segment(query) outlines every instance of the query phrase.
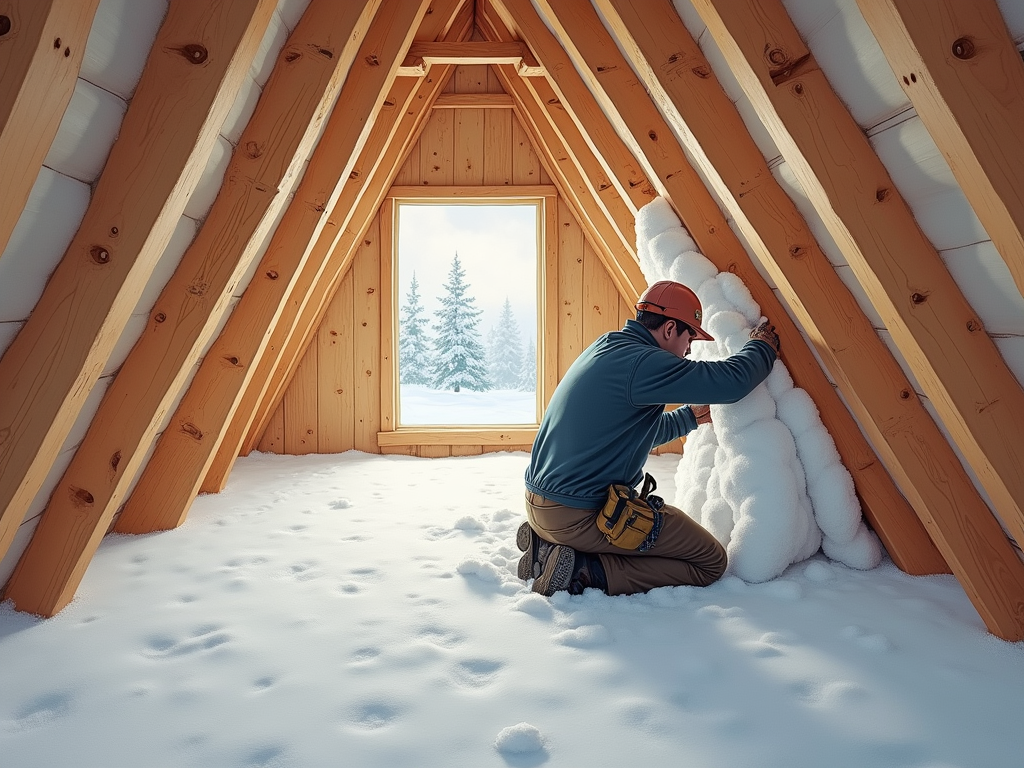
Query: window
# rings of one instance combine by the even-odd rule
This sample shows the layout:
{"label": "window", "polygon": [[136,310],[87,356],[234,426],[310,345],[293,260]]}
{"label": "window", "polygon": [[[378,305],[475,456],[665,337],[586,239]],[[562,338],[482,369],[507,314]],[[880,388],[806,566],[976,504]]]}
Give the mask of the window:
{"label": "window", "polygon": [[393,189],[393,200],[382,211],[391,224],[391,258],[382,258],[382,289],[390,292],[390,317],[383,317],[385,374],[382,384],[382,445],[414,444],[421,441],[460,444],[502,442],[518,444],[531,442],[549,392],[543,359],[554,351],[542,332],[545,307],[545,251],[551,217],[548,207],[554,200],[554,189],[539,188],[530,195],[512,197],[518,188],[504,188],[502,197],[473,197],[474,188],[405,188]]}

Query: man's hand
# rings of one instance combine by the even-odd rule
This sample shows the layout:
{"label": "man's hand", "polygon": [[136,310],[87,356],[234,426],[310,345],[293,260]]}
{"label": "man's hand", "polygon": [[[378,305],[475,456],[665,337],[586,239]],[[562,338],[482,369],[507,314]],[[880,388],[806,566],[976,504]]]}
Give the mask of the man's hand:
{"label": "man's hand", "polygon": [[704,424],[712,423],[711,413],[709,405],[689,405],[690,408],[695,417],[698,426]]}
{"label": "man's hand", "polygon": [[750,339],[759,339],[769,344],[774,350],[778,357],[780,348],[780,340],[774,325],[770,325],[766,318],[748,334]]}

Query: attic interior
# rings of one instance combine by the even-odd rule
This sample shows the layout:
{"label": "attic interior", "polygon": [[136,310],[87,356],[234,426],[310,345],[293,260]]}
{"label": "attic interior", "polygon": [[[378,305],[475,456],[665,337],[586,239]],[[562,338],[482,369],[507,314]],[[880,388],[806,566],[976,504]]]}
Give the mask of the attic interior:
{"label": "attic interior", "polygon": [[1024,4],[1018,0],[786,0],[380,0],[343,4],[328,0],[3,0],[0,10],[0,164],[6,172],[0,231],[0,584],[16,609],[51,617],[71,601],[104,534],[168,530],[182,524],[196,495],[221,490],[236,458],[252,451],[404,453],[428,458],[530,448],[530,428],[396,428],[394,201],[543,199],[544,227],[538,344],[538,387],[544,403],[571,362],[597,335],[620,327],[644,286],[633,223],[640,207],[665,196],[708,260],[740,277],[781,332],[784,358],[797,384],[811,395],[851,475],[866,518],[898,567],[910,574],[954,573],[993,635],[1024,640],[1024,414],[1024,164],[1016,129],[1024,120]]}

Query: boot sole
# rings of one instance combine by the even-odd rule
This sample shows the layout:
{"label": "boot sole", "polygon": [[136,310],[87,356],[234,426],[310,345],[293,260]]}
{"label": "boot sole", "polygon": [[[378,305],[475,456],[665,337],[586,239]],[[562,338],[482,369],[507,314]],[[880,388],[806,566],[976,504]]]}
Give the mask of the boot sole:
{"label": "boot sole", "polygon": [[534,573],[534,567],[537,560],[537,552],[538,544],[536,535],[532,530],[528,522],[523,522],[517,532],[516,539],[517,547],[525,553],[519,560],[517,574],[521,580],[526,581],[538,575]]}
{"label": "boot sole", "polygon": [[575,562],[575,551],[570,547],[557,544],[547,556],[543,572],[535,579],[532,587],[533,591],[545,596],[550,596],[559,591],[566,590],[571,580]]}

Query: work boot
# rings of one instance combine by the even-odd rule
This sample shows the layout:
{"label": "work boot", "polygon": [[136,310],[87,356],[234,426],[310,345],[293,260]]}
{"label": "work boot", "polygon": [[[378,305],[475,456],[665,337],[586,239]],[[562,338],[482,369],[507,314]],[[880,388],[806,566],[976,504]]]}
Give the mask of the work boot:
{"label": "work boot", "polygon": [[577,595],[582,594],[586,588],[595,588],[607,593],[608,588],[606,576],[603,566],[598,555],[594,554],[577,552],[573,569],[566,589],[570,594]]}
{"label": "work boot", "polygon": [[548,553],[555,545],[539,537],[533,530],[528,522],[523,522],[517,531],[516,542],[519,549],[525,553],[519,561],[517,572],[519,578],[525,581],[540,576],[543,568],[543,563]]}
{"label": "work boot", "polygon": [[579,558],[578,554],[573,548],[563,545],[551,545],[549,550],[545,553],[541,561],[541,572],[534,580],[531,590],[545,596],[550,596],[559,591],[567,590],[571,582],[576,562]]}

